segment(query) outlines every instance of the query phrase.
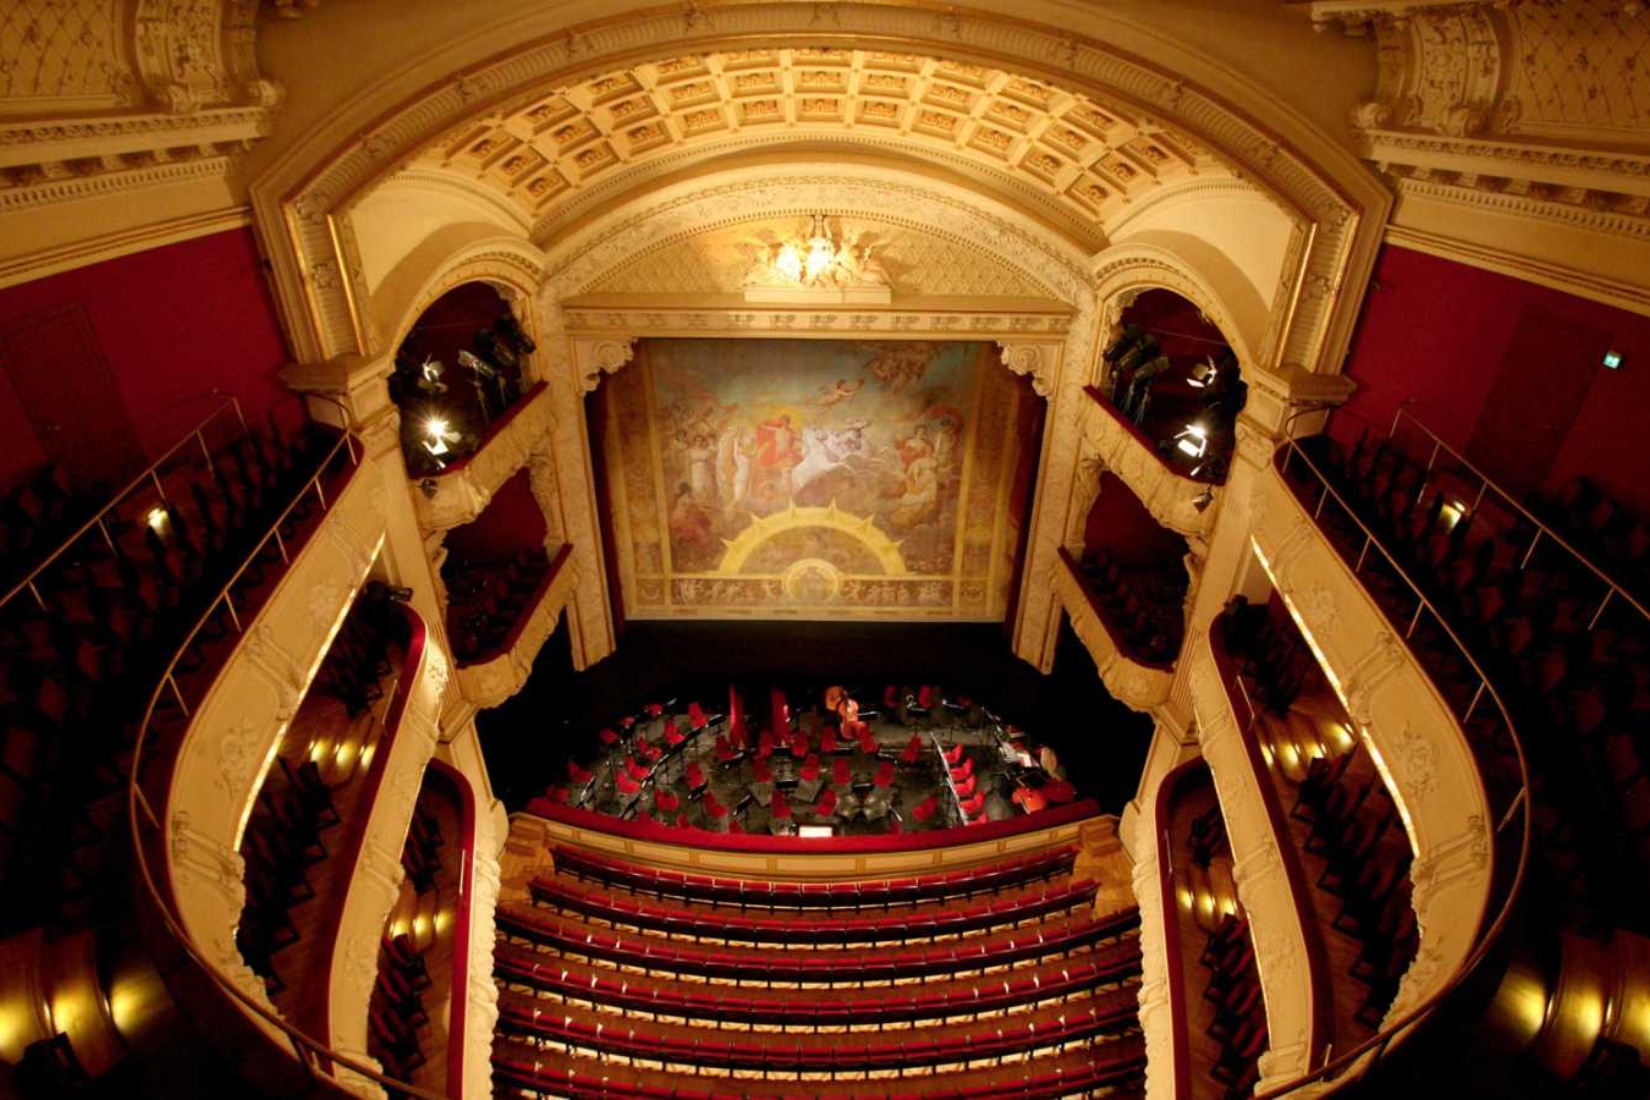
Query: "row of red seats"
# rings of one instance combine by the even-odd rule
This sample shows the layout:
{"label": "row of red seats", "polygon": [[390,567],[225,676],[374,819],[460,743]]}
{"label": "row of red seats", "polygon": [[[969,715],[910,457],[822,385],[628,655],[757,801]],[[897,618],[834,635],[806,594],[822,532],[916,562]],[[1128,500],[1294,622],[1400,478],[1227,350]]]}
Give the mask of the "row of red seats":
{"label": "row of red seats", "polygon": [[[315,761],[289,750],[277,755],[278,767],[267,774],[243,836],[241,851],[246,864],[247,904],[237,931],[237,943],[250,968],[262,977],[273,992],[284,988],[273,958],[299,938],[289,910],[316,895],[307,870],[330,857],[323,833],[343,822],[333,794]],[[361,684],[388,671],[388,646],[407,641],[407,618],[391,600],[387,586],[373,585],[358,598],[323,659],[315,687],[335,695],[341,683]]]}
{"label": "row of red seats", "polygon": [[789,1026],[841,1026],[999,1013],[1021,1006],[1071,998],[1099,985],[1123,981],[1141,973],[1139,940],[1130,934],[1081,958],[1063,960],[977,979],[933,980],[907,986],[831,990],[830,997],[798,997],[793,989],[768,991],[712,983],[678,982],[572,963],[506,944],[500,946],[494,963],[505,982],[529,986],[557,998],[655,1015]]}
{"label": "row of red seats", "polygon": [[[746,981],[805,981],[849,984],[976,971],[1021,960],[1081,952],[1123,935],[1138,925],[1138,913],[1126,912],[1096,920],[1088,917],[1062,919],[1027,929],[907,948],[848,948],[836,951],[782,953],[756,948],[725,948],[669,940],[655,936],[620,933],[542,915],[536,911],[501,904],[496,923],[503,934],[557,951],[650,971]],[[806,926],[798,926],[798,939],[806,939]]]}
{"label": "row of red seats", "polygon": [[[960,908],[932,909],[893,916],[873,914],[809,919],[805,947],[856,942],[879,942],[953,935],[1016,924],[1091,904],[1097,887],[1092,880],[1085,879],[1015,896],[977,903]],[[795,915],[756,916],[658,904],[642,899],[629,898],[552,879],[537,878],[529,884],[534,900],[568,912],[641,929],[694,937],[797,945],[797,923]]]}
{"label": "row of red seats", "polygon": [[645,894],[748,908],[755,906],[786,909],[807,908],[863,908],[958,898],[1015,887],[1068,872],[1075,860],[1076,848],[1068,847],[975,867],[895,879],[831,883],[754,880],[686,873],[647,867],[580,849],[561,847],[554,852],[555,869],[577,877]]}
{"label": "row of red seats", "polygon": [[432,985],[425,960],[413,947],[409,936],[404,934],[386,939],[381,945],[378,963],[378,975],[369,1003],[368,1053],[382,1062],[389,1076],[408,1081],[412,1073],[427,1062],[419,1032],[430,1025],[430,1017],[423,1003],[423,992]]}
{"label": "row of red seats", "polygon": [[1359,940],[1360,952],[1351,973],[1369,986],[1355,1016],[1369,1027],[1377,1027],[1396,996],[1398,987],[1418,948],[1418,930],[1412,904],[1409,870],[1413,854],[1407,844],[1382,845],[1396,824],[1396,808],[1384,783],[1376,776],[1354,783],[1350,769],[1365,751],[1362,744],[1332,761],[1314,759],[1293,814],[1312,823],[1307,850],[1326,859],[1327,866],[1317,885],[1342,900],[1333,926]]}
{"label": "row of red seats", "polygon": [[507,994],[500,998],[500,1028],[506,1032],[554,1042],[576,1049],[672,1063],[783,1072],[834,1073],[981,1061],[1059,1047],[1117,1033],[1134,1025],[1138,1006],[1136,989],[1125,987],[1096,995],[1087,1001],[1016,1014],[990,1022],[869,1032],[802,1033],[763,1031],[728,1031],[620,1017]]}
{"label": "row of red seats", "polygon": [[494,1050],[495,1073],[500,1082],[525,1094],[592,1100],[841,1100],[876,1095],[884,1100],[983,1100],[1011,1096],[1023,1100],[1051,1100],[1061,1097],[1102,1093],[1111,1087],[1138,1080],[1145,1070],[1144,1042],[1133,1035],[1066,1054],[1031,1058],[1008,1064],[975,1070],[835,1082],[808,1080],[781,1082],[709,1077],[683,1078],[680,1074],[640,1069],[542,1051],[527,1043],[501,1042]]}
{"label": "row of red seats", "polygon": [[1214,1019],[1205,1032],[1220,1044],[1218,1056],[1209,1071],[1226,1089],[1225,1100],[1238,1100],[1251,1095],[1260,1075],[1257,1061],[1268,1046],[1268,1027],[1247,919],[1229,913],[1208,937],[1199,964],[1210,971],[1202,997],[1214,1006]]}
{"label": "row of red seats", "polygon": [[1177,559],[1156,572],[1119,566],[1106,547],[1086,548],[1074,565],[1093,606],[1108,625],[1110,634],[1129,657],[1146,664],[1170,664],[1175,660],[1184,639],[1186,575]]}
{"label": "row of red seats", "polygon": [[[124,833],[111,825],[121,819],[122,755],[129,748],[145,702],[187,631],[313,471],[330,440],[317,430],[295,434],[259,428],[208,456],[191,446],[156,474],[158,482],[120,499],[0,611],[0,876],[6,896],[24,900],[7,908],[0,930],[50,919],[93,920],[105,906],[125,903],[111,861]],[[222,604],[176,667],[183,677],[204,667],[209,644],[232,633],[234,623]],[[238,579],[238,609],[249,613],[246,600],[267,569],[282,568],[279,548],[272,544]],[[310,496],[284,525],[288,536],[319,504]],[[182,717],[169,694],[161,699],[163,723]],[[56,549],[41,544],[36,559]]]}
{"label": "row of red seats", "polygon": [[460,663],[473,663],[487,658],[501,649],[520,617],[526,612],[550,565],[549,559],[543,550],[526,550],[503,562],[465,562],[450,557],[441,569],[449,598],[447,618],[455,656]]}

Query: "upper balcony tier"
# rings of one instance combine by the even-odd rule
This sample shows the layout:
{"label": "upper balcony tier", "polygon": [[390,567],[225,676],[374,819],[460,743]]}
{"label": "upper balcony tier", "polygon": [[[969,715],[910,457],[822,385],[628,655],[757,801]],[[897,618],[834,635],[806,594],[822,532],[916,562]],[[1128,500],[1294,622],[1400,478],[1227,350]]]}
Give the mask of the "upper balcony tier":
{"label": "upper balcony tier", "polygon": [[570,563],[571,546],[563,544],[548,561],[530,587],[525,589],[519,600],[512,598],[508,627],[496,644],[485,646],[459,662],[457,672],[460,688],[466,700],[478,707],[496,706],[516,693],[526,682],[540,649],[553,631],[568,601],[575,582],[575,572]]}
{"label": "upper balcony tier", "polygon": [[474,521],[509,479],[529,463],[535,453],[547,453],[546,439],[553,421],[547,383],[540,382],[531,387],[520,399],[490,425],[472,452],[447,464],[438,472],[426,473],[410,470],[421,491],[414,497],[420,527],[426,531],[445,531]]}
{"label": "upper balcony tier", "polygon": [[[1348,736],[1392,800],[1390,836],[1400,825],[1413,855],[1411,904],[1417,931],[1413,964],[1405,968],[1383,1016],[1360,1013],[1381,1029],[1366,1040],[1325,1050],[1330,1022],[1345,1017],[1325,995],[1309,939],[1324,932],[1312,906],[1313,895],[1284,853],[1298,848],[1280,792],[1311,777],[1298,755],[1299,745],[1256,722],[1224,656],[1223,638],[1193,650],[1192,692],[1204,754],[1214,774],[1233,845],[1239,899],[1254,929],[1273,1045],[1263,1063],[1262,1092],[1305,1078],[1339,1080],[1363,1072],[1479,963],[1503,925],[1522,879],[1529,834],[1523,763],[1514,729],[1491,683],[1373,537],[1347,546],[1336,532],[1313,522],[1326,511],[1314,493],[1304,505],[1278,467],[1258,477],[1250,503],[1252,550],[1348,720]],[[1498,730],[1512,762],[1505,764],[1478,732]],[[1446,678],[1462,669],[1475,678],[1462,686]],[[1421,647],[1440,640],[1454,647],[1448,652]],[[1399,611],[1390,600],[1408,592]]]}
{"label": "upper balcony tier", "polygon": [[[1081,423],[1085,456],[1092,456],[1123,480],[1159,524],[1189,538],[1205,538],[1214,526],[1224,477],[1217,482],[1201,473],[1195,478],[1190,471],[1199,467],[1194,457],[1181,450],[1171,436],[1167,450],[1119,411],[1098,387],[1085,388],[1091,400],[1084,410]],[[1190,443],[1193,450],[1202,444]]]}
{"label": "upper balcony tier", "polygon": [[1061,548],[1062,566],[1056,574],[1056,588],[1074,629],[1093,659],[1108,691],[1119,700],[1138,710],[1147,710],[1166,701],[1174,678],[1173,660],[1143,660],[1127,626],[1118,621],[1119,610],[1098,593],[1071,551]]}

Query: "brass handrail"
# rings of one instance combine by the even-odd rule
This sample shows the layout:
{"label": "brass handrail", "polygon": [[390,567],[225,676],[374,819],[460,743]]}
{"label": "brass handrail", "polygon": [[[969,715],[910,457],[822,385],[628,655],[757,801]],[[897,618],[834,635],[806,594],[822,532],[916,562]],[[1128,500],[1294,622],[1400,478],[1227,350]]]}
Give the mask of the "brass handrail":
{"label": "brass handrail", "polygon": [[290,561],[279,530],[307,494],[313,491],[324,510],[329,507],[320,483],[341,451],[347,453],[352,466],[359,468],[360,460],[352,435],[346,430],[316,465],[316,471],[300,488],[204,610],[170,657],[149,699],[133,745],[127,785],[127,815],[137,875],[164,926],[182,952],[220,989],[246,1012],[284,1034],[296,1058],[310,1076],[337,1082],[339,1068],[367,1079],[395,1094],[425,1100],[450,1100],[446,1096],[388,1077],[380,1068],[339,1053],[307,1035],[242,990],[200,951],[155,879],[144,845],[145,826],[164,835],[164,826],[141,787],[139,779],[143,755],[157,708],[168,688],[186,720],[191,713],[176,680],[177,665],[221,605],[228,610],[238,633],[246,631],[230,599],[230,591],[272,541],[276,542],[284,561]]}
{"label": "brass handrail", "polygon": [[[1298,456],[1325,491],[1311,517],[1316,521],[1325,501],[1332,497],[1364,534],[1366,542],[1352,571],[1355,579],[1371,547],[1379,552],[1420,603],[1404,635],[1406,641],[1412,636],[1422,610],[1431,611],[1434,621],[1442,628],[1478,676],[1480,685],[1459,720],[1464,727],[1486,693],[1499,712],[1515,753],[1520,786],[1493,831],[1502,834],[1517,813],[1522,823],[1517,862],[1506,896],[1488,927],[1482,930],[1471,953],[1440,990],[1376,1033],[1318,1068],[1291,1081],[1256,1094],[1254,1100],[1276,1100],[1316,1082],[1335,1077],[1372,1052],[1372,1065],[1385,1056],[1390,1046],[1436,1010],[1444,1000],[1473,975],[1499,939],[1520,896],[1529,861],[1533,825],[1527,759],[1510,710],[1474,656],[1395,557],[1362,520],[1293,437],[1283,441],[1284,461],[1278,468],[1280,477],[1287,472],[1289,461]],[[1398,626],[1380,609],[1390,625]]]}
{"label": "brass handrail", "polygon": [[64,538],[54,550],[0,598],[0,608],[6,605],[27,588],[34,596],[37,604],[44,610],[45,604],[34,584],[36,578],[94,527],[99,527],[106,541],[113,543],[103,520],[145,481],[153,482],[163,501],[165,496],[157,470],[192,439],[198,440],[209,465],[212,457],[202,433],[207,426],[223,412],[233,409],[244,433],[249,433],[244,414],[237,399],[231,396],[223,402],[110,498],[108,503],[73,532]]}
{"label": "brass handrail", "polygon": [[1481,482],[1477,501],[1473,506],[1474,511],[1488,488],[1537,528],[1537,535],[1521,558],[1521,564],[1527,563],[1543,536],[1556,543],[1603,582],[1610,590],[1590,618],[1588,627],[1595,626],[1612,597],[1619,597],[1635,609],[1641,617],[1650,622],[1650,610],[1602,567],[1596,564],[1561,534],[1532,512],[1447,442],[1401,405],[1394,416],[1388,439],[1394,439],[1400,422],[1406,419],[1433,440],[1434,444],[1426,469],[1430,472],[1440,450],[1447,452],[1462,466],[1471,471]]}

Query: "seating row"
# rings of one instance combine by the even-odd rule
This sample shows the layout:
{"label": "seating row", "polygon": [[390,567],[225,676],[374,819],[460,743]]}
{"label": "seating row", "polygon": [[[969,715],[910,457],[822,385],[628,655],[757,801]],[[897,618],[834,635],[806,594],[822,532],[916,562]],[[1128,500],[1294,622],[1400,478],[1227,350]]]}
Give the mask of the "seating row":
{"label": "seating row", "polygon": [[1226,1100],[1239,1100],[1250,1095],[1259,1079],[1258,1059],[1269,1045],[1267,1022],[1248,921],[1238,914],[1228,914],[1207,938],[1199,962],[1209,973],[1202,997],[1214,1006],[1214,1017],[1206,1033],[1220,1043],[1220,1052],[1209,1072],[1226,1087]]}
{"label": "seating row", "polygon": [[[123,897],[109,859],[118,842],[124,753],[129,749],[150,693],[188,632],[285,508],[300,501],[281,524],[287,552],[321,501],[301,491],[336,438],[315,427],[291,433],[275,425],[255,429],[209,454],[189,446],[145,485],[114,502],[85,533],[64,547],[36,545],[35,563],[60,550],[0,611],[0,890],[25,902],[9,907],[0,929],[51,919],[89,921]],[[235,624],[228,606],[221,604],[174,669],[181,680],[204,668],[214,642],[232,633]],[[283,569],[282,547],[271,541],[236,579],[235,604],[241,615],[268,572]],[[160,722],[181,718],[173,695],[163,695]]]}
{"label": "seating row", "polygon": [[[752,948],[719,948],[645,935],[623,934],[553,918],[509,905],[500,905],[496,923],[503,934],[564,953],[645,970],[753,982],[802,981],[836,984],[852,984],[908,977],[959,974],[1029,959],[1081,952],[1123,935],[1138,925],[1138,913],[1132,910],[1103,918],[1066,918],[1023,930],[909,948],[850,948],[828,952],[784,953]],[[798,939],[806,939],[806,925],[798,925]]]}
{"label": "seating row", "polygon": [[596,1100],[836,1100],[874,1094],[886,1100],[976,1100],[1010,1096],[1025,1100],[1043,1100],[1091,1093],[1138,1079],[1145,1069],[1144,1044],[1137,1036],[1125,1036],[1112,1042],[1063,1055],[1036,1057],[986,1069],[835,1082],[817,1081],[770,1082],[746,1078],[684,1077],[542,1051],[527,1043],[501,1042],[494,1048],[495,1073],[500,1082],[525,1094]]}
{"label": "seating row", "polygon": [[1091,880],[1069,881],[1037,891],[953,909],[924,910],[895,916],[873,914],[809,919],[806,924],[806,942],[798,945],[798,924],[795,915],[758,916],[745,913],[732,914],[688,907],[674,907],[586,888],[559,880],[538,878],[529,885],[535,901],[579,915],[637,928],[702,938],[787,944],[793,948],[857,942],[879,942],[953,935],[1006,926],[1067,911],[1092,903],[1097,884]]}
{"label": "seating row", "polygon": [[1068,847],[1000,862],[946,872],[884,880],[829,883],[813,882],[804,883],[722,877],[650,868],[582,850],[565,847],[555,849],[556,872],[662,898],[669,897],[749,908],[755,906],[784,909],[861,908],[958,898],[1010,888],[1067,873],[1075,860],[1076,848]]}
{"label": "seating row", "polygon": [[1129,1028],[1135,1021],[1138,994],[1133,987],[1125,987],[1098,994],[1086,1001],[1022,1013],[985,1023],[864,1032],[804,1033],[764,1031],[720,1031],[707,1028],[622,1018],[509,994],[500,998],[500,1027],[505,1032],[558,1043],[574,1049],[670,1063],[783,1072],[829,1073],[977,1062],[1091,1040]]}
{"label": "seating row", "polygon": [[859,990],[834,988],[828,997],[815,992],[799,997],[794,990],[765,991],[710,983],[680,983],[571,963],[506,944],[499,947],[494,968],[506,982],[530,986],[558,998],[662,1016],[712,1019],[737,1023],[795,1026],[846,1026],[852,1024],[885,1023],[1002,1012],[1017,1007],[1076,996],[1098,985],[1121,981],[1140,973],[1140,949],[1137,937],[1127,936],[1084,956],[977,979],[926,981],[920,984]]}

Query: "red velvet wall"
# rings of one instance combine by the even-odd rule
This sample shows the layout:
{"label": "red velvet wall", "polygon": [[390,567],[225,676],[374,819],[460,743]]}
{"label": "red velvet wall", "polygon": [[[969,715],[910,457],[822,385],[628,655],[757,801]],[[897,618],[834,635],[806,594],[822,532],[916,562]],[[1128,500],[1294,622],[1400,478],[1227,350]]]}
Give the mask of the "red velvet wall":
{"label": "red velvet wall", "polygon": [[524,549],[543,552],[546,527],[544,516],[532,494],[528,469],[524,468],[503,484],[474,522],[452,529],[444,540],[452,561],[461,562],[496,562],[508,560]]}
{"label": "red velvet wall", "polygon": [[[199,421],[211,407],[202,397],[216,388],[240,397],[247,414],[260,416],[275,403],[292,400],[274,374],[290,357],[280,331],[251,229],[224,232],[139,253],[0,290],[0,333],[49,311],[77,307],[83,312],[144,452],[154,455]],[[21,359],[0,364],[0,471],[0,490],[9,487],[44,462],[44,453],[11,382],[11,372],[50,369]]]}
{"label": "red velvet wall", "polygon": [[1104,548],[1109,550],[1120,566],[1127,568],[1160,568],[1165,561],[1177,562],[1187,553],[1187,544],[1183,537],[1161,526],[1131,490],[1114,474],[1108,471],[1100,476],[1100,490],[1086,518],[1084,544],[1086,549]]}
{"label": "red velvet wall", "polygon": [[[1497,384],[1526,385],[1525,379],[1555,370],[1587,371],[1587,379],[1553,379],[1555,390],[1568,381],[1584,388],[1584,397],[1545,476],[1520,489],[1557,488],[1574,475],[1586,475],[1641,514],[1650,517],[1650,464],[1643,442],[1650,419],[1650,319],[1520,280],[1390,245],[1382,251],[1347,370],[1360,386],[1345,412],[1375,422],[1384,431],[1400,401],[1413,398],[1410,411],[1459,449],[1466,450],[1475,433],[1493,435],[1501,425],[1479,422]],[[1606,370],[1591,350],[1560,360],[1516,337],[1520,324],[1544,322],[1586,331],[1626,355],[1623,370]],[[1343,413],[1337,434],[1351,425]]]}

